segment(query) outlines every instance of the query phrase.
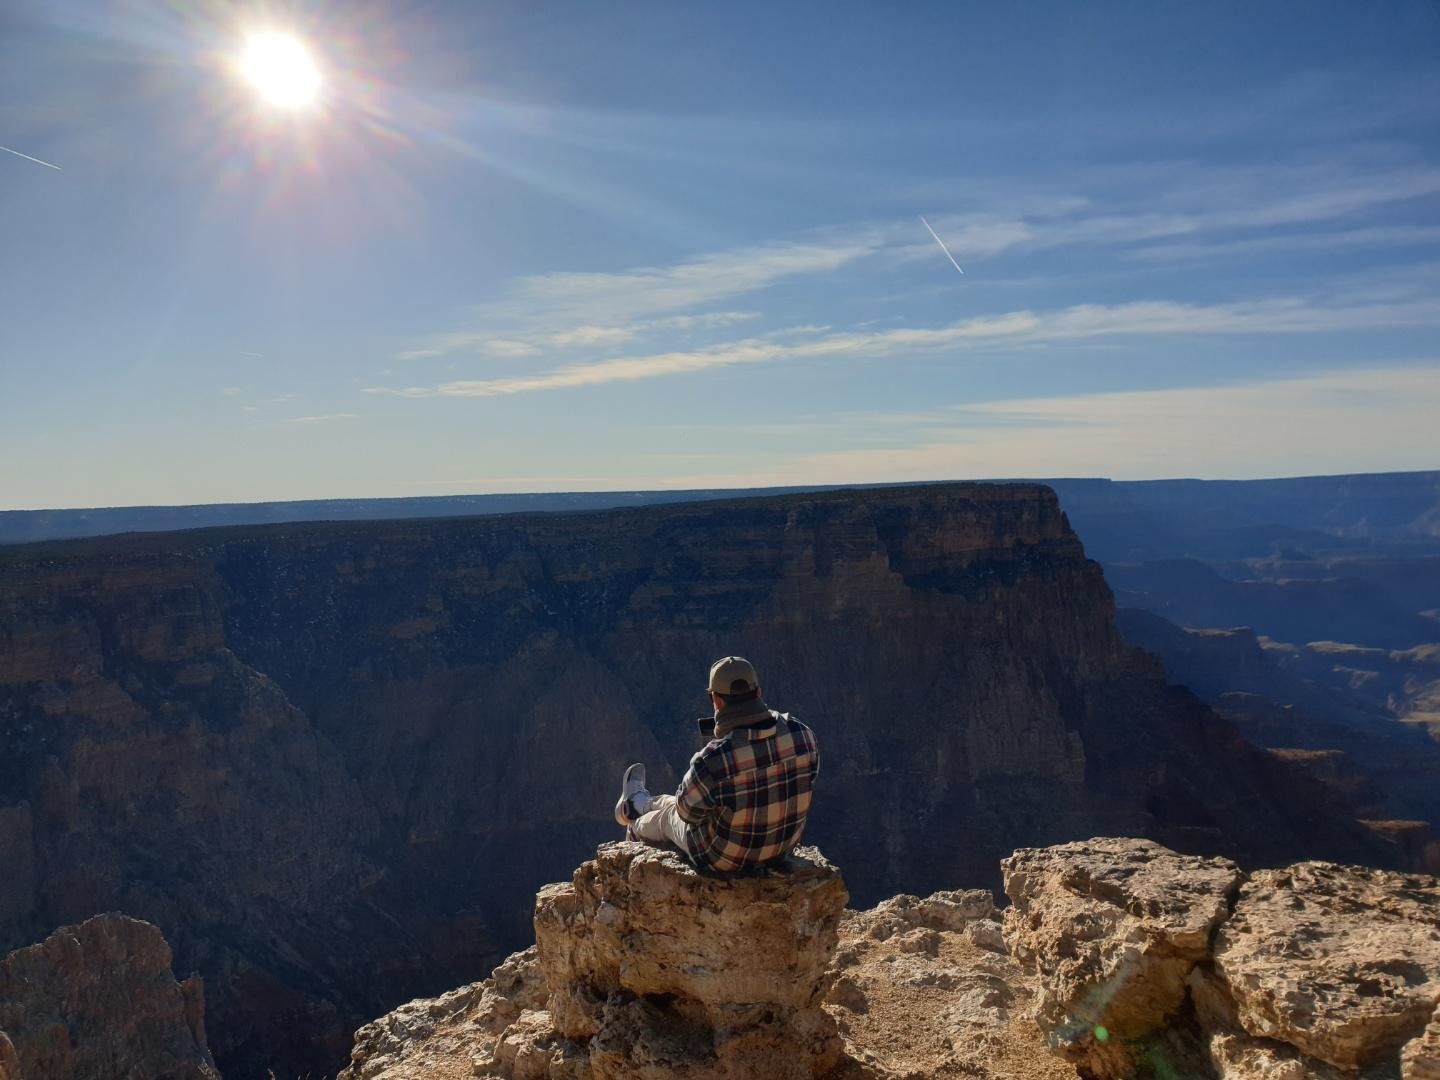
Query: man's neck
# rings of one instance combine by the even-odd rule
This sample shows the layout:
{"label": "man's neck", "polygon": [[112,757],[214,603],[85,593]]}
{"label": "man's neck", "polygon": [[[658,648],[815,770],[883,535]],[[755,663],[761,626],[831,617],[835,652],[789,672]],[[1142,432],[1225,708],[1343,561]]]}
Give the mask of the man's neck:
{"label": "man's neck", "polygon": [[715,736],[718,738],[737,728],[755,725],[770,719],[770,709],[761,699],[757,698],[752,700],[731,705],[727,703],[715,712]]}

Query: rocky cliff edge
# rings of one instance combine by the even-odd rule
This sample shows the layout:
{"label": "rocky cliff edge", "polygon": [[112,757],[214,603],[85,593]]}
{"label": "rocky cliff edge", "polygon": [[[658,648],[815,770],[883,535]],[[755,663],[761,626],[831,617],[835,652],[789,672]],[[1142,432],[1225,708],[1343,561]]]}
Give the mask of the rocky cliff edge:
{"label": "rocky cliff edge", "polygon": [[171,951],[159,930],[151,924],[117,914],[105,914],[57,930],[40,943],[14,951],[0,959],[0,1080],[219,1080],[205,1037],[203,990],[197,977],[177,983],[171,971]]}
{"label": "rocky cliff edge", "polygon": [[[676,855],[633,843],[604,844],[567,884],[549,885],[538,894],[535,911],[536,948],[509,960],[488,982],[431,1003],[414,1004],[360,1031],[347,1080],[416,1075],[406,1060],[410,1035],[431,1036],[433,1019],[448,1020],[480,1038],[455,1048],[473,1075],[579,1080],[583,1078],[772,1076],[798,1080],[830,1072],[840,1057],[841,1043],[834,1021],[820,1005],[847,893],[838,872],[813,847],[800,850],[774,870],[724,878],[697,873]],[[428,1059],[420,1072],[443,1076]]]}
{"label": "rocky cliff edge", "polygon": [[1315,861],[1246,874],[1226,859],[1181,856],[1149,841],[1101,839],[1018,852],[1004,863],[1006,892],[1014,903],[1005,913],[1005,940],[1012,955],[1041,981],[1035,1019],[1050,1048],[1088,1077],[1118,1078],[1136,1075],[1214,1076],[1224,1080],[1333,1080],[1348,1077],[1440,1078],[1436,1013],[1440,1000],[1440,879]]}
{"label": "rocky cliff edge", "polygon": [[1311,861],[1248,875],[1228,860],[1180,855],[1145,839],[1096,839],[1016,853],[1003,864],[1010,905],[1002,915],[984,889],[892,898],[867,911],[847,911],[841,876],[812,848],[775,874],[727,879],[699,875],[675,855],[628,843],[603,845],[568,884],[548,886],[536,897],[536,946],[510,957],[490,978],[435,999],[415,1001],[359,1030],[344,1080],[499,1077],[509,1080],[822,1077],[845,1080],[964,1076],[1034,1080],[1053,1078],[1204,1077],[1221,1080],[1437,1080],[1440,1069],[1440,879]]}

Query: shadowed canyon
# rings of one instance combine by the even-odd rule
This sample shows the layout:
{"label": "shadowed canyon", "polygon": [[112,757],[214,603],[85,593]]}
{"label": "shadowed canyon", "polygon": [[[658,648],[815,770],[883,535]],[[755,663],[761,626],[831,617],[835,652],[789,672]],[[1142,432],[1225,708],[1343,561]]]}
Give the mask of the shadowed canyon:
{"label": "shadowed canyon", "polygon": [[345,1062],[354,1028],[406,1000],[476,980],[528,939],[536,888],[565,877],[616,831],[609,812],[619,771],[631,760],[648,760],[655,789],[670,786],[693,749],[706,665],[727,652],[755,658],[769,702],[812,723],[822,742],[822,775],[807,837],[841,868],[855,903],[870,906],[888,895],[997,884],[999,860],[1014,850],[1100,835],[1149,837],[1175,849],[1263,866],[1309,858],[1398,867],[1408,851],[1302,763],[1260,750],[1120,635],[1111,589],[1045,486],[956,484],[814,493],[565,514],[238,527],[21,545],[0,552],[0,862],[0,949],[29,945],[59,926],[115,909],[156,924],[174,948],[176,973],[204,976],[210,1050],[227,1078],[332,1072]]}

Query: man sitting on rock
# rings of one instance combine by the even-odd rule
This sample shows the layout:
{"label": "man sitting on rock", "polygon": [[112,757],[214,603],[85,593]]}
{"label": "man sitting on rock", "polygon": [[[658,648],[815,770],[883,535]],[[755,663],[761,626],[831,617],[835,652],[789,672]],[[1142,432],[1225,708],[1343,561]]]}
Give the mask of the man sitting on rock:
{"label": "man sitting on rock", "polygon": [[[672,844],[703,869],[734,871],[768,862],[788,854],[801,839],[820,759],[813,731],[789,715],[773,711],[762,701],[755,668],[745,658],[730,656],[717,661],[710,669],[708,688],[714,710],[712,740],[693,757],[675,795],[652,796],[645,787],[645,764],[635,763],[626,770],[614,816],[630,838],[658,845]],[[702,717],[701,730],[705,734],[710,721]]]}

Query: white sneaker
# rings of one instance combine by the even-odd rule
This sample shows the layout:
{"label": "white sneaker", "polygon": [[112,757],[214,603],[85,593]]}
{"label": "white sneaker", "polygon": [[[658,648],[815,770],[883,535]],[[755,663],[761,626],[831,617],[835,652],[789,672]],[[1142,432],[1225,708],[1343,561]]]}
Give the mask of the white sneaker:
{"label": "white sneaker", "polygon": [[622,789],[614,811],[615,820],[623,827],[627,827],[645,813],[651,797],[646,787],[646,769],[644,763],[635,763],[628,767],[622,779]]}

